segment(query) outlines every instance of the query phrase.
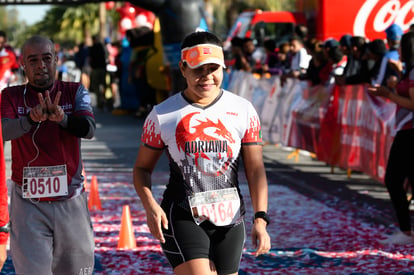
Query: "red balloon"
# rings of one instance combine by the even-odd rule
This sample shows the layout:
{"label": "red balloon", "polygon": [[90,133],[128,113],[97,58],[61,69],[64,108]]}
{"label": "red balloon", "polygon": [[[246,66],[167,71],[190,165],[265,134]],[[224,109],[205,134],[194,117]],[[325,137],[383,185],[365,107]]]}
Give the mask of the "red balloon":
{"label": "red balloon", "polygon": [[127,2],[123,4],[122,7],[118,8],[117,11],[120,15],[122,19],[122,17],[127,17],[131,19],[133,19],[135,18],[135,14],[136,10],[135,7],[130,4],[130,3]]}
{"label": "red balloon", "polygon": [[115,2],[113,1],[109,1],[105,3],[105,6],[106,10],[112,10],[114,8],[115,4]]}

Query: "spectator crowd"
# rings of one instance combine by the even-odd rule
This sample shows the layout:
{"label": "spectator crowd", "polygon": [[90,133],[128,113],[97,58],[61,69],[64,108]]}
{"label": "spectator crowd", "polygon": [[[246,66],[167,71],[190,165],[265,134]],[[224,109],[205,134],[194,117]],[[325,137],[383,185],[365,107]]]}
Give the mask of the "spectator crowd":
{"label": "spectator crowd", "polygon": [[364,37],[345,34],[339,39],[329,38],[323,41],[309,37],[305,26],[297,26],[294,33],[289,40],[276,45],[276,41],[269,39],[264,41],[262,46],[255,46],[253,39],[236,37],[231,40],[231,52],[232,60],[228,69],[247,71],[259,76],[280,75],[282,82],[288,78],[295,78],[309,81],[311,85],[352,85],[359,84],[384,85],[393,89],[400,79],[403,69],[398,50],[403,31],[399,25],[393,24],[386,29],[386,40],[380,39],[370,40]]}

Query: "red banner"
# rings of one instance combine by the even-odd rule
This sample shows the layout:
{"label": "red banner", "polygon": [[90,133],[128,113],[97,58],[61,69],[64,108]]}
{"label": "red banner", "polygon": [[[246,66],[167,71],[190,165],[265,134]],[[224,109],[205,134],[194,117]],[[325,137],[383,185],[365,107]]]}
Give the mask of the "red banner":
{"label": "red banner", "polygon": [[317,154],[318,159],[323,161],[327,163],[332,166],[336,166],[339,162],[340,154],[340,145],[341,127],[338,110],[339,110],[339,98],[340,88],[336,84],[330,92],[331,96],[329,101],[327,110],[324,118],[321,122],[320,133],[318,141],[318,145]]}
{"label": "red banner", "polygon": [[321,129],[319,137],[319,146],[317,152],[318,159],[328,163],[330,165],[363,172],[380,181],[384,179],[385,171],[389,150],[393,139],[395,104],[382,98],[372,96],[367,93],[365,86],[359,85],[354,86],[345,86],[341,87],[337,86],[333,87],[332,95],[326,115],[321,124]]}
{"label": "red banner", "polygon": [[395,112],[396,104],[379,97],[373,97],[366,92],[365,86],[359,85],[357,86],[346,86],[340,88],[338,112],[341,129],[340,150],[340,158],[338,166],[364,172],[373,177],[381,181],[383,180],[386,162],[393,137],[392,133],[395,125]]}
{"label": "red banner", "polygon": [[291,80],[281,88],[279,79],[254,79],[245,73],[238,73],[233,75],[229,84],[232,89],[236,88],[234,92],[251,100],[256,108],[261,120],[264,140],[272,143],[276,143],[316,153],[318,159],[330,165],[362,172],[382,182],[384,177],[389,150],[394,136],[396,104],[380,97],[374,97],[366,92],[366,87],[362,85],[336,86],[327,87],[323,86],[308,87],[307,82],[302,82],[295,80]]}
{"label": "red banner", "polygon": [[293,106],[290,114],[291,120],[288,137],[288,146],[301,149],[318,154],[318,144],[321,126],[324,117],[327,110],[330,97],[330,91],[323,86],[319,86],[308,87],[304,81],[303,83],[301,97],[299,101]]}

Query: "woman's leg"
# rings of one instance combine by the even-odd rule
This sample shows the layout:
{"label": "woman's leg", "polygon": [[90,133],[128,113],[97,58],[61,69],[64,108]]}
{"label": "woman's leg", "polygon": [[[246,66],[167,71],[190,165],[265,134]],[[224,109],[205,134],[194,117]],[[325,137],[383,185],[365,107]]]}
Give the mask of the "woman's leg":
{"label": "woman's leg", "polygon": [[414,145],[413,141],[414,135],[412,130],[406,130],[398,132],[391,147],[387,167],[385,178],[385,184],[388,190],[390,197],[399,225],[401,231],[406,232],[411,232],[411,226],[409,208],[409,204],[404,186],[404,182],[414,168],[413,164],[410,160],[414,155],[412,154]]}
{"label": "woman's leg", "polygon": [[218,227],[206,221],[199,225],[195,223],[190,213],[173,204],[169,206],[163,205],[163,209],[166,211],[169,222],[169,226],[167,230],[163,228],[163,232],[166,242],[161,244],[163,251],[174,270],[174,274],[192,275],[237,274],[242,253],[245,237],[245,231],[244,222],[232,227]]}
{"label": "woman's leg", "polygon": [[195,259],[185,262],[174,268],[174,273],[177,275],[213,275],[217,274],[216,269],[213,262],[211,260],[203,258],[198,258],[200,259]]}

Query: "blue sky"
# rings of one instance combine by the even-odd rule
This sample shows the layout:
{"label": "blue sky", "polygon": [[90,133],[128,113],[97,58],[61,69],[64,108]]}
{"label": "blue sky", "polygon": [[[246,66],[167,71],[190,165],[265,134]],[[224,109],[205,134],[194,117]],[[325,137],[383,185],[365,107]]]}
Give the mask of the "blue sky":
{"label": "blue sky", "polygon": [[42,19],[46,12],[50,7],[50,5],[10,5],[6,6],[9,8],[14,7],[19,11],[19,20],[24,20],[30,25],[39,21]]}

